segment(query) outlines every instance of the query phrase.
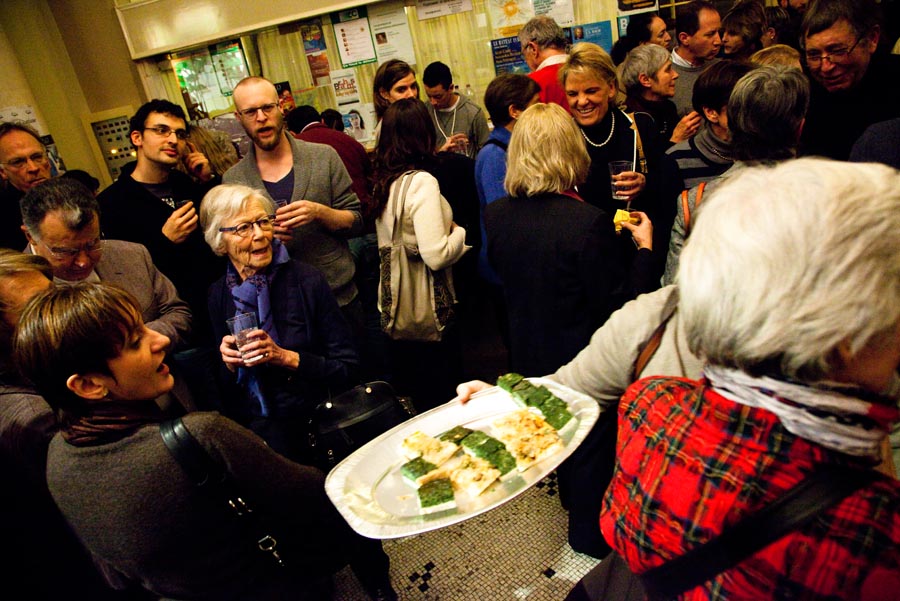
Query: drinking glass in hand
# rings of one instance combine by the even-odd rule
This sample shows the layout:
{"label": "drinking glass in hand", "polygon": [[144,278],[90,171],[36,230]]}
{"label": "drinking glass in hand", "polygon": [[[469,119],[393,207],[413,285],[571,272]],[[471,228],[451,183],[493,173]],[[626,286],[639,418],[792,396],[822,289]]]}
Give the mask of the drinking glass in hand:
{"label": "drinking glass in hand", "polygon": [[625,160],[623,161],[613,161],[608,164],[610,176],[611,176],[611,188],[612,198],[615,200],[628,200],[628,197],[621,194],[614,177],[624,172],[633,171],[633,165],[632,161]]}
{"label": "drinking glass in hand", "polygon": [[[235,338],[236,344],[238,350],[250,342],[249,334],[253,331],[258,329],[258,323],[255,313],[237,313],[235,316],[226,320],[229,330]],[[264,357],[261,353],[251,357],[245,356],[242,350],[242,357],[245,364],[250,364]]]}

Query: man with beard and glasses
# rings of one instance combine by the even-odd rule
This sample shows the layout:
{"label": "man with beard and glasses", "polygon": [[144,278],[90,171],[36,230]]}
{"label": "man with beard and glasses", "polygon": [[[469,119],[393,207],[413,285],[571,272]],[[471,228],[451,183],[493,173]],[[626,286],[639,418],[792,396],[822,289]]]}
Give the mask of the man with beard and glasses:
{"label": "man with beard and glasses", "polygon": [[351,324],[361,327],[362,313],[354,280],[355,269],[347,238],[360,235],[363,225],[360,201],[351,188],[351,179],[337,152],[329,146],[309,143],[288,136],[284,116],[278,104],[278,95],[273,84],[263,77],[248,77],[239,82],[233,92],[236,116],[253,142],[250,152],[237,164],[226,172],[223,178],[224,183],[246,185],[258,190],[277,204],[275,234],[286,246],[292,258],[312,265],[323,272],[338,302]]}

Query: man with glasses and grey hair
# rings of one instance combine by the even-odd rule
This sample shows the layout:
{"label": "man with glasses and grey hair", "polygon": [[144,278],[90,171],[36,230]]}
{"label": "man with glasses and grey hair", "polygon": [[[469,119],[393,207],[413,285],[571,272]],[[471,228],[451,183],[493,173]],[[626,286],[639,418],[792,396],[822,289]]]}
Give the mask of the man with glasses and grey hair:
{"label": "man with glasses and grey hair", "polygon": [[562,64],[566,62],[568,41],[562,28],[548,15],[540,15],[529,20],[518,33],[522,56],[531,70],[528,76],[541,86],[540,101],[546,103],[554,102],[569,111],[568,102],[564,88],[559,82],[557,76]]}
{"label": "man with glasses and grey hair", "polygon": [[44,257],[52,265],[54,281],[61,284],[70,284],[83,281],[108,283],[127,290],[139,301],[143,319],[148,327],[170,338],[173,351],[183,344],[191,329],[191,313],[186,303],[179,298],[172,282],[155,267],[146,248],[138,244],[117,240],[104,240],[101,233],[98,202],[83,184],[69,178],[56,178],[31,188],[20,201],[22,228],[28,241],[27,252]]}
{"label": "man with glasses and grey hair", "polygon": [[895,84],[900,78],[900,56],[878,51],[881,32],[878,5],[872,0],[815,0],[807,6],[801,25],[800,34],[803,60],[812,84],[809,110],[801,139],[801,155],[817,155],[846,160],[854,143],[869,125],[900,116],[900,88]]}
{"label": "man with glasses and grey hair", "polygon": [[337,152],[327,145],[309,143],[288,136],[284,116],[278,104],[278,94],[273,84],[265,78],[253,76],[241,80],[234,89],[235,114],[253,143],[249,152],[244,158],[225,173],[223,180],[225,184],[242,184],[255,189],[275,202],[277,207],[275,235],[283,242],[294,259],[310,264],[323,272],[338,303],[358,335],[363,322],[362,310],[354,281],[355,267],[347,238],[361,235],[363,227],[360,201],[351,188],[351,179]]}
{"label": "man with glasses and grey hair", "polygon": [[0,126],[0,177],[4,181],[0,192],[0,247],[21,251],[27,243],[20,228],[19,201],[29,189],[51,177],[50,161],[45,147],[38,134],[31,127],[19,122],[2,122]]}

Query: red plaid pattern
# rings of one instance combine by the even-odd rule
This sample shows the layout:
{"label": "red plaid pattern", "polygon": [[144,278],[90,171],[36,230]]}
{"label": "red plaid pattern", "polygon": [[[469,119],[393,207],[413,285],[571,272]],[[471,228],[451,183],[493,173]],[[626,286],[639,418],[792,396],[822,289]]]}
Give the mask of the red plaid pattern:
{"label": "red plaid pattern", "polygon": [[[616,472],[605,497],[600,523],[603,536],[638,574],[715,537],[731,524],[775,500],[822,464],[859,462],[800,438],[785,430],[771,412],[734,403],[709,389],[708,383],[676,378],[647,378],[630,386],[619,405],[619,427]],[[900,483],[886,478],[854,493],[795,532],[774,543],[709,582],[680,596],[687,600],[831,599],[872,600],[900,599]]]}

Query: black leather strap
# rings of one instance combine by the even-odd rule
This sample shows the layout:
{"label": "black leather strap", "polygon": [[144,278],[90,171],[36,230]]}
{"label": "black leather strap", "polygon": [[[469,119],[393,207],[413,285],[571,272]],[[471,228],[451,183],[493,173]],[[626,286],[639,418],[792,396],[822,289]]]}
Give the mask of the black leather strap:
{"label": "black leather strap", "polygon": [[821,469],[770,505],[743,519],[717,537],[685,554],[648,571],[639,576],[651,601],[670,599],[709,580],[806,523],[823,511],[881,476],[873,470],[863,470],[837,466],[832,466]]}
{"label": "black leather strap", "polygon": [[206,450],[188,431],[180,417],[160,423],[160,433],[165,446],[196,486],[216,502],[224,503],[241,522],[259,550],[272,557],[278,566],[285,566],[277,548],[277,540],[271,535],[272,529],[262,522],[261,516],[257,515],[240,493],[226,468],[210,456]]}

